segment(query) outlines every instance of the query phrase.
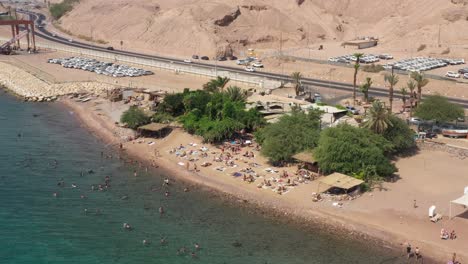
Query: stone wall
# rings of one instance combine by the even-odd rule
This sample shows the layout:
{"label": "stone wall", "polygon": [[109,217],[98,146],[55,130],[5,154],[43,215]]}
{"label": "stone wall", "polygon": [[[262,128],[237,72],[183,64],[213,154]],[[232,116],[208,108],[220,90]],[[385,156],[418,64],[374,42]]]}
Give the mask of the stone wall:
{"label": "stone wall", "polygon": [[465,159],[468,158],[468,149],[451,145],[448,145],[444,143],[441,143],[429,141],[425,141],[421,142],[418,142],[417,145],[420,149],[443,151],[449,153],[453,156],[461,159]]}
{"label": "stone wall", "polygon": [[76,82],[54,83],[48,83],[42,80],[20,68],[4,62],[0,62],[0,85],[4,86],[8,89],[27,100],[36,101],[46,101],[55,100],[59,96],[74,93],[89,93],[98,94],[117,88],[114,86],[109,84],[94,82]]}

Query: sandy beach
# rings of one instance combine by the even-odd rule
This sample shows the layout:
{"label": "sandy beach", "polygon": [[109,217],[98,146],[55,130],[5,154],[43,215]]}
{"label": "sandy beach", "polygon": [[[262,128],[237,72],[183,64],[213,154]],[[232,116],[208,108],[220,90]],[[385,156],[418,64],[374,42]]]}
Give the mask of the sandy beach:
{"label": "sandy beach", "polygon": [[[185,150],[207,148],[208,153],[222,153],[215,146],[204,144],[200,139],[175,128],[166,138],[160,139],[142,138],[124,143],[125,153],[151,164],[155,164],[172,175],[230,195],[241,201],[260,206],[265,209],[305,223],[325,223],[330,230],[339,229],[350,234],[357,234],[379,239],[383,246],[391,246],[403,252],[403,243],[408,242],[420,248],[425,256],[441,261],[447,261],[455,251],[462,262],[467,259],[468,231],[465,227],[468,223],[466,213],[448,221],[448,203],[460,190],[451,190],[453,186],[461,186],[465,184],[463,177],[458,177],[457,172],[468,171],[468,165],[466,161],[442,151],[423,148],[417,155],[397,161],[400,179],[395,183],[384,183],[380,190],[364,194],[356,200],[343,202],[342,208],[332,206],[332,201],[326,200],[322,202],[313,203],[311,194],[317,190],[317,186],[312,182],[295,186],[291,191],[280,195],[269,189],[258,188],[257,184],[260,180],[250,184],[243,181],[242,177],[233,177],[232,173],[249,163],[255,162],[260,166],[256,170],[265,177],[278,178],[277,173],[267,173],[264,169],[269,166],[253,147],[247,149],[255,154],[255,160],[237,160],[239,168],[226,168],[222,171],[215,169],[223,166],[216,164],[206,167],[201,166],[203,159],[196,161],[198,171],[193,170],[193,161],[188,171],[186,165],[190,158],[177,157],[173,152],[173,148],[184,146]],[[103,99],[98,99],[99,103],[78,103],[68,99],[60,100],[75,113],[87,128],[108,143],[117,146],[123,141],[115,132],[114,121],[105,112]],[[440,212],[444,215],[444,219],[435,224],[429,221],[427,214],[428,207],[435,204]],[[458,236],[456,240],[440,240],[439,235],[441,228],[456,230]],[[417,200],[418,208],[413,208],[413,200]],[[287,173],[293,173],[294,168],[286,168]],[[457,168],[455,172],[449,168]],[[214,159],[212,154],[208,159]],[[424,180],[428,184],[421,184]],[[444,205],[441,201],[448,201]],[[99,105],[98,110],[94,106]],[[438,185],[438,189],[432,188]],[[439,176],[445,174],[444,178]]]}
{"label": "sandy beach", "polygon": [[[128,107],[119,102],[111,103],[102,96],[107,90],[121,87],[118,85],[102,84],[87,73],[79,71],[64,71],[42,61],[49,54],[33,56],[37,68],[29,67],[24,68],[20,56],[14,61],[3,62],[0,72],[4,85],[21,96],[27,96],[31,91],[33,96],[53,96],[72,93],[87,93],[91,100],[85,103],[63,96],[58,99],[71,110],[93,134],[101,138],[110,145],[117,147],[122,142],[126,153],[150,164],[155,164],[172,175],[229,195],[243,204],[257,205],[269,212],[276,212],[275,216],[282,215],[286,219],[291,219],[308,224],[325,224],[325,230],[339,229],[348,234],[358,234],[379,239],[383,246],[390,246],[404,253],[402,243],[407,242],[420,248],[424,256],[429,256],[441,261],[447,261],[455,251],[462,262],[467,259],[468,245],[468,221],[466,213],[448,221],[449,207],[448,202],[461,196],[466,185],[466,171],[468,171],[468,163],[452,152],[442,148],[434,148],[429,145],[421,145],[420,151],[416,155],[395,161],[399,171],[397,175],[399,179],[394,183],[383,183],[381,187],[352,201],[340,201],[344,204],[338,208],[330,198],[326,198],[321,202],[313,203],[312,194],[318,191],[317,181],[311,181],[290,186],[284,183],[289,179],[294,180],[295,167],[275,168],[267,164],[267,160],[255,149],[255,144],[251,147],[245,147],[237,154],[233,154],[234,166],[227,166],[222,162],[213,161],[223,152],[218,146],[203,144],[201,138],[190,135],[176,127],[168,136],[161,139],[141,138],[131,141],[126,140],[134,135],[133,131],[116,126],[121,113]],[[153,83],[155,88],[167,91],[178,91],[183,87],[199,88],[206,79],[194,79],[189,76],[171,74],[161,71],[146,81]],[[287,95],[292,93],[292,89],[280,89],[262,100],[288,100]],[[437,211],[443,215],[444,219],[434,224],[427,218],[428,208],[432,205],[437,206]],[[440,232],[442,228],[456,231],[458,236],[457,240],[440,240]],[[437,139],[446,146],[455,145],[462,148],[468,146],[467,140],[442,139]],[[250,167],[255,182],[249,183],[241,177],[233,177],[233,173],[244,173]],[[192,153],[181,156],[176,153],[181,144],[184,151]],[[64,74],[72,76],[72,82],[65,82]],[[245,151],[253,153],[254,157],[243,157]],[[271,181],[271,186],[258,186],[266,181]],[[281,178],[284,169],[291,177]],[[212,166],[202,167],[203,162],[210,162]],[[208,157],[198,157],[200,152],[205,152]],[[464,208],[457,208],[457,213],[462,213]],[[284,187],[279,196],[278,186]],[[417,209],[413,205],[413,200],[417,200]],[[193,171],[195,162],[199,171]],[[189,171],[185,165],[190,162]],[[10,76],[21,77],[14,80]]]}

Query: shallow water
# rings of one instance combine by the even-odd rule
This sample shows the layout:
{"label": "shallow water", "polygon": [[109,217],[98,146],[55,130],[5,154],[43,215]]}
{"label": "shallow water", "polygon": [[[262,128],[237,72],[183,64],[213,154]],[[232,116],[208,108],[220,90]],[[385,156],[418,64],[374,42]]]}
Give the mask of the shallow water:
{"label": "shallow water", "polygon": [[[23,103],[0,91],[0,263],[212,263],[283,263],[404,263],[392,251],[380,248],[369,241],[356,241],[326,234],[327,230],[319,229],[306,232],[301,228],[287,225],[283,222],[266,218],[250,209],[234,207],[219,196],[194,188],[186,194],[181,183],[169,187],[170,197],[165,197],[162,178],[172,176],[156,171],[147,172],[114,159],[101,158],[101,151],[108,153],[112,151],[79,126],[72,113],[57,104]],[[105,175],[111,177],[111,187],[105,191],[93,191],[90,186],[104,182]],[[193,258],[188,254],[177,255],[177,250],[184,245],[189,253],[194,251],[198,258]],[[130,231],[123,230],[122,223],[130,223],[134,229]],[[161,205],[167,212],[161,217],[158,211]],[[152,242],[148,247],[141,244],[144,238]],[[200,243],[202,250],[194,250],[194,243]],[[165,236],[167,243],[161,246],[160,238]],[[62,178],[66,187],[56,185]],[[138,172],[138,177],[132,176],[135,168]],[[90,174],[85,171],[92,169],[94,173]],[[52,196],[55,191],[59,197]],[[80,195],[87,196],[83,200]],[[128,199],[120,198],[128,195]]]}

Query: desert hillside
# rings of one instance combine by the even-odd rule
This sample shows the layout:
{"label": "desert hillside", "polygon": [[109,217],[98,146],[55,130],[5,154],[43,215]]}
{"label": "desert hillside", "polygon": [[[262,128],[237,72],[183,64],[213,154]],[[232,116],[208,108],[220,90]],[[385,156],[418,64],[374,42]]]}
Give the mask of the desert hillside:
{"label": "desert hillside", "polygon": [[281,46],[286,49],[350,40],[362,36],[374,36],[381,39],[381,45],[404,50],[415,49],[424,43],[429,47],[437,47],[440,27],[441,41],[445,47],[458,47],[468,41],[468,7],[464,0],[336,0],[332,1],[314,0],[132,0],[81,0],[72,11],[61,19],[62,27],[78,35],[90,36],[96,39],[102,39],[117,47],[123,42],[123,48],[152,51],[156,53],[186,56],[196,54],[212,56],[233,50],[236,55],[248,48],[267,49],[277,49]]}

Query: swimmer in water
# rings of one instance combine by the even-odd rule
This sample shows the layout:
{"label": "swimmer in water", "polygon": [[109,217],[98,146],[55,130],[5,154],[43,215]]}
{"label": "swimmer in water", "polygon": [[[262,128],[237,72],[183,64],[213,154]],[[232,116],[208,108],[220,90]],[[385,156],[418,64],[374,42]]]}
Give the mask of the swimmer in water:
{"label": "swimmer in water", "polygon": [[84,214],[87,215],[88,209],[85,208],[84,210]]}
{"label": "swimmer in water", "polygon": [[145,239],[142,241],[143,245],[145,245],[145,246],[150,244],[150,241]]}
{"label": "swimmer in water", "polygon": [[164,183],[165,185],[169,185],[169,179],[167,178],[165,178]]}
{"label": "swimmer in water", "polygon": [[170,192],[166,191],[165,194],[166,197],[169,197],[170,196]]}
{"label": "swimmer in water", "polygon": [[196,250],[200,250],[200,245],[197,243],[195,243],[194,246]]}
{"label": "swimmer in water", "polygon": [[184,192],[189,192],[189,188],[187,187],[185,187],[184,190]]}
{"label": "swimmer in water", "polygon": [[161,245],[163,245],[167,244],[166,238],[165,237],[161,237],[160,242]]}
{"label": "swimmer in water", "polygon": [[71,184],[72,188],[76,188],[77,186],[77,185],[73,183]]}
{"label": "swimmer in water", "polygon": [[137,173],[135,169],[134,172],[134,176],[137,177]]}
{"label": "swimmer in water", "polygon": [[58,193],[54,192],[53,195],[54,197],[58,197]]}
{"label": "swimmer in water", "polygon": [[165,212],[163,207],[161,207],[163,206],[159,207],[159,211],[160,215],[163,215]]}

